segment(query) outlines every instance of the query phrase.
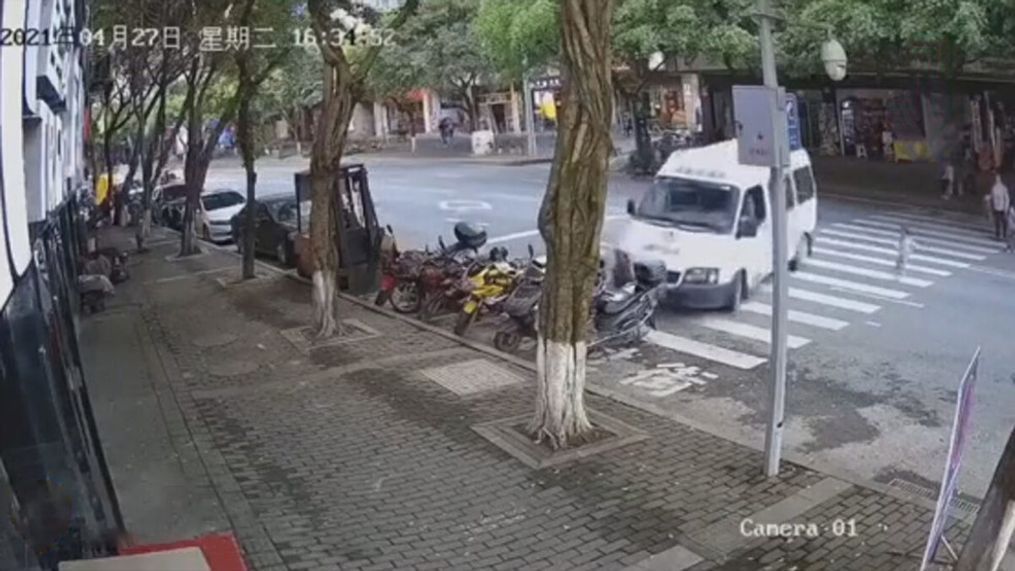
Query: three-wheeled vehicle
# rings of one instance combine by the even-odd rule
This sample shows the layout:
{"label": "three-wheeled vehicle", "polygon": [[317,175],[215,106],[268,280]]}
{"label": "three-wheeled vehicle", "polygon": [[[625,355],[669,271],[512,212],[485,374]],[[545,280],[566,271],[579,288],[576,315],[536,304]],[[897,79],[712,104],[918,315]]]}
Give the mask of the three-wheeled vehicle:
{"label": "three-wheeled vehicle", "polygon": [[[376,291],[379,279],[381,244],[383,230],[378,221],[369,188],[367,170],[364,165],[357,163],[342,166],[333,191],[341,206],[338,231],[339,245],[339,287],[353,294],[362,294]],[[295,189],[297,203],[301,211],[298,221],[295,251],[297,270],[302,277],[311,277],[316,267],[310,248],[309,226],[311,198],[311,182],[309,170],[295,173]]]}

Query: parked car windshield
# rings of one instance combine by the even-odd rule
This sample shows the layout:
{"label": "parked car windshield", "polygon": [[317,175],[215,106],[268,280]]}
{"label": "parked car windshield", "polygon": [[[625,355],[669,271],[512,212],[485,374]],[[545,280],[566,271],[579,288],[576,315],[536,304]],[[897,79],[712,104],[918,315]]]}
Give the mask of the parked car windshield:
{"label": "parked car windshield", "polygon": [[700,232],[730,233],[734,225],[739,192],[735,187],[669,177],[662,177],[657,179],[643,198],[636,211],[635,216],[648,221]]}
{"label": "parked car windshield", "polygon": [[[294,227],[297,227],[297,204],[295,200],[277,203],[273,208],[275,217],[278,223]],[[311,201],[307,200],[299,203],[299,212],[301,219],[302,229],[309,230],[309,221],[311,206]]]}
{"label": "parked car windshield", "polygon": [[202,196],[202,203],[205,210],[210,211],[243,204],[245,200],[241,194],[237,192],[222,192]]}

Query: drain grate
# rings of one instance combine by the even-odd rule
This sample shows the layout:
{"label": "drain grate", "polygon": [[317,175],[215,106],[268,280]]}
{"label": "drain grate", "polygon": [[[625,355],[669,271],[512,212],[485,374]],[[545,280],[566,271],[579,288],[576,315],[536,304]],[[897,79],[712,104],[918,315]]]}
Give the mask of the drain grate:
{"label": "drain grate", "polygon": [[[909,493],[915,495],[926,498],[932,501],[936,501],[938,493],[937,491],[903,479],[895,478],[889,482],[889,486]],[[951,498],[950,507],[953,511],[962,513],[970,516],[975,515],[979,508],[977,503],[972,502],[958,498]]]}
{"label": "drain grate", "polygon": [[513,385],[523,382],[523,378],[485,359],[477,359],[436,367],[424,369],[419,373],[458,395],[468,395]]}

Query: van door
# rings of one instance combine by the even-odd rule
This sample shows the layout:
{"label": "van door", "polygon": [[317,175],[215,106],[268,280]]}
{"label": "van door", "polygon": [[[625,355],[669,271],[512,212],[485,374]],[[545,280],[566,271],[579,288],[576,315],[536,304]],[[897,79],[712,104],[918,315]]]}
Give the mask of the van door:
{"label": "van door", "polygon": [[788,170],[785,175],[784,184],[785,196],[787,211],[786,221],[787,225],[787,260],[793,259],[797,246],[803,234],[803,226],[801,218],[801,211],[797,206],[797,195],[793,177]]}
{"label": "van door", "polygon": [[805,165],[793,171],[793,178],[797,195],[797,218],[801,235],[807,234],[813,237],[817,223],[817,209],[816,186],[810,165]]}
{"label": "van door", "polygon": [[765,277],[771,272],[771,259],[772,255],[771,242],[772,233],[769,212],[769,205],[763,188],[759,185],[748,189],[743,195],[740,220],[745,218],[753,220],[757,228],[757,233],[754,237],[740,236],[736,246],[742,265],[748,273],[748,283],[752,289]]}

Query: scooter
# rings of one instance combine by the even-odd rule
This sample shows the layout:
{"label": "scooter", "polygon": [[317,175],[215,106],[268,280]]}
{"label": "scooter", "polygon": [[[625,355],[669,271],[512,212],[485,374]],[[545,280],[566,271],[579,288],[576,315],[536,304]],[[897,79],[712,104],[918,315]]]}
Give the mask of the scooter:
{"label": "scooter", "polygon": [[614,345],[621,345],[639,342],[655,327],[654,315],[659,303],[659,291],[665,281],[666,269],[662,262],[639,262],[634,264],[635,281],[617,291],[604,288],[594,301],[595,311],[593,321],[595,334],[588,346],[590,351]]}
{"label": "scooter", "polygon": [[545,257],[536,258],[530,245],[530,261],[511,294],[500,306],[507,320],[494,335],[493,342],[496,349],[509,353],[516,352],[523,338],[537,338],[537,324],[538,306],[542,293],[542,288],[545,275]]}
{"label": "scooter", "polygon": [[499,306],[512,292],[516,286],[521,273],[519,269],[512,264],[500,259],[490,264],[473,280],[475,287],[471,290],[458,315],[454,329],[456,335],[463,336],[475,320],[479,318],[481,313],[498,313]]}

